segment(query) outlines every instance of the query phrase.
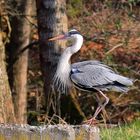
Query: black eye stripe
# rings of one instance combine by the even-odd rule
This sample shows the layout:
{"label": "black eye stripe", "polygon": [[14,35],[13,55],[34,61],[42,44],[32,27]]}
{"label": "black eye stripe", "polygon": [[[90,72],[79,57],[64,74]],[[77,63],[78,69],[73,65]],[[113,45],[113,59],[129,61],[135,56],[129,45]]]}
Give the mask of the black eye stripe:
{"label": "black eye stripe", "polygon": [[78,31],[71,31],[70,30],[69,35],[80,34]]}

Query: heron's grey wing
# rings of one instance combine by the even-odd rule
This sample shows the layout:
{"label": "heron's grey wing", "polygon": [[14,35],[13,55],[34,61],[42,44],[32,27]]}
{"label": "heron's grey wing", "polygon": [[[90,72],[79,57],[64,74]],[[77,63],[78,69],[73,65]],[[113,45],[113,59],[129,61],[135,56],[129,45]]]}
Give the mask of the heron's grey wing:
{"label": "heron's grey wing", "polygon": [[132,80],[131,80],[116,73],[110,68],[106,65],[103,64],[98,61],[94,61],[90,60],[92,61],[85,61],[72,64],[71,76],[70,77],[72,81],[75,85],[78,85],[85,88],[90,89],[105,90],[109,90],[114,88],[114,90],[119,91],[127,91],[127,86],[133,85],[132,84]]}

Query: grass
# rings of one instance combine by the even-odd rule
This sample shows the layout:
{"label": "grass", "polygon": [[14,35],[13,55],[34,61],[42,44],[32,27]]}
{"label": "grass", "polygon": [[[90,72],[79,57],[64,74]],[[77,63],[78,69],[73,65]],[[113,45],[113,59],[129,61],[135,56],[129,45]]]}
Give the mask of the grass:
{"label": "grass", "polygon": [[130,124],[126,124],[126,125],[114,128],[109,128],[109,129],[107,128],[101,129],[101,139],[104,140],[140,140],[140,120],[138,120],[134,121],[134,122]]}

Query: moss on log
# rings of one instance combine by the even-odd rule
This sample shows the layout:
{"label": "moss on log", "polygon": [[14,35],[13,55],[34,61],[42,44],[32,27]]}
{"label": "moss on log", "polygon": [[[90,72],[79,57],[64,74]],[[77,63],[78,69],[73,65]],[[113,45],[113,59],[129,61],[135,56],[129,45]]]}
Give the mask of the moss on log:
{"label": "moss on log", "polygon": [[9,125],[1,124],[0,127],[0,140],[100,140],[99,133],[99,128],[98,128],[95,126],[81,125],[77,126],[65,125],[49,125],[39,126],[21,125]]}

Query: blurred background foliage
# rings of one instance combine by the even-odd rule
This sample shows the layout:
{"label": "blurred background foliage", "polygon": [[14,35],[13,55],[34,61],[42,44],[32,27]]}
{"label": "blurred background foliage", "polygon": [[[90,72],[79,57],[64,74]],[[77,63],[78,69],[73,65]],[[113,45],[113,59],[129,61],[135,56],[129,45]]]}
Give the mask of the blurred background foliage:
{"label": "blurred background foliage", "polygon": [[[67,4],[67,9],[68,23],[69,29],[75,28],[81,32],[84,36],[84,44],[82,48],[79,53],[73,56],[72,62],[80,61],[88,59],[96,59],[102,61],[113,68],[113,70],[131,78],[135,79],[134,87],[130,90],[128,94],[124,94],[120,93],[112,92],[107,93],[107,95],[110,99],[110,101],[103,113],[99,115],[98,119],[102,122],[121,123],[130,122],[136,118],[140,118],[140,52],[140,0],[66,0]],[[55,123],[55,117],[47,118],[45,113],[46,109],[43,102],[43,87],[42,74],[40,70],[39,53],[39,49],[37,45],[34,45],[29,51],[28,83],[28,107],[27,105],[28,113],[28,123],[35,125],[43,123],[47,123],[49,119],[54,119]],[[70,123],[74,124],[81,123],[85,117],[90,118],[94,113],[94,109],[96,108],[97,104],[93,94],[77,91],[76,99],[78,100],[81,109],[81,113],[76,109],[70,97],[62,94],[62,104],[61,109],[62,119]],[[32,28],[31,41],[35,41],[38,40],[36,15],[33,15],[33,21],[31,22]],[[7,5],[7,9],[10,15],[19,14],[17,9],[10,9]],[[7,1],[8,5],[11,1]]]}
{"label": "blurred background foliage", "polygon": [[[74,28],[78,29],[84,36],[85,41],[83,46],[79,53],[73,56],[72,62],[80,61],[88,59],[96,59],[102,61],[112,67],[115,71],[120,73],[128,77],[135,79],[134,87],[130,90],[128,94],[117,93],[115,92],[107,93],[107,95],[110,99],[110,103],[108,104],[104,113],[100,115],[98,119],[101,121],[106,120],[107,122],[118,123],[130,122],[136,118],[140,118],[140,88],[139,90],[140,84],[140,10],[139,8],[140,4],[140,0],[115,0],[111,1],[107,0],[67,0],[67,12],[69,29]],[[81,115],[81,112],[78,112],[70,98],[71,97],[65,97],[65,95],[62,95],[61,108],[62,114],[62,118],[66,121],[70,123],[75,124],[82,122],[84,116]],[[92,116],[97,105],[96,99],[94,98],[94,94],[85,93],[85,92],[76,91],[77,95],[76,97],[78,101],[81,108],[82,113],[88,118]],[[31,72],[35,72],[34,65],[36,68],[36,64],[32,64],[36,61],[34,58],[37,53],[32,51],[31,54],[35,53],[34,56],[31,56],[31,67],[29,75],[31,75]],[[44,120],[43,115],[40,115],[39,120]],[[36,73],[33,79],[37,79],[38,71]],[[35,80],[36,84],[39,79]],[[43,109],[40,110],[44,113]],[[36,94],[33,95],[36,96]],[[30,106],[30,100],[29,103]]]}
{"label": "blurred background foliage", "polygon": [[[110,103],[107,105],[106,110],[101,114],[100,114],[98,119],[102,122],[106,119],[106,122],[117,123],[131,122],[133,120],[140,117],[140,102],[139,104],[140,96],[140,32],[140,9],[139,11],[140,1],[138,0],[115,0],[111,1],[107,0],[67,0],[67,9],[68,23],[69,29],[74,28],[78,29],[84,36],[84,44],[82,48],[79,53],[73,56],[72,62],[80,61],[88,59],[95,59],[99,60],[112,67],[115,71],[120,73],[131,78],[135,79],[135,86],[130,90],[128,94],[124,94],[120,93],[112,92],[107,93],[107,95],[110,99]],[[69,96],[62,95],[61,117],[67,122],[74,124],[82,123],[84,117],[82,113],[88,118],[92,116],[94,112],[94,108],[98,105],[94,97],[94,93],[92,94],[81,92],[77,90],[77,94],[76,98],[78,101],[81,108],[81,112],[78,111]],[[43,98],[40,91],[42,83],[40,77],[42,72],[38,71],[39,66],[37,60],[38,48],[34,48],[30,53],[29,78],[29,90],[28,101],[29,123],[31,123],[30,119],[33,110],[36,111],[37,106],[39,106],[38,111],[40,115],[36,114],[36,123],[40,122],[44,122],[45,118],[43,114],[45,113],[45,109],[40,103],[40,99]],[[31,85],[37,85],[30,90]],[[33,111],[33,117],[35,114]]]}

